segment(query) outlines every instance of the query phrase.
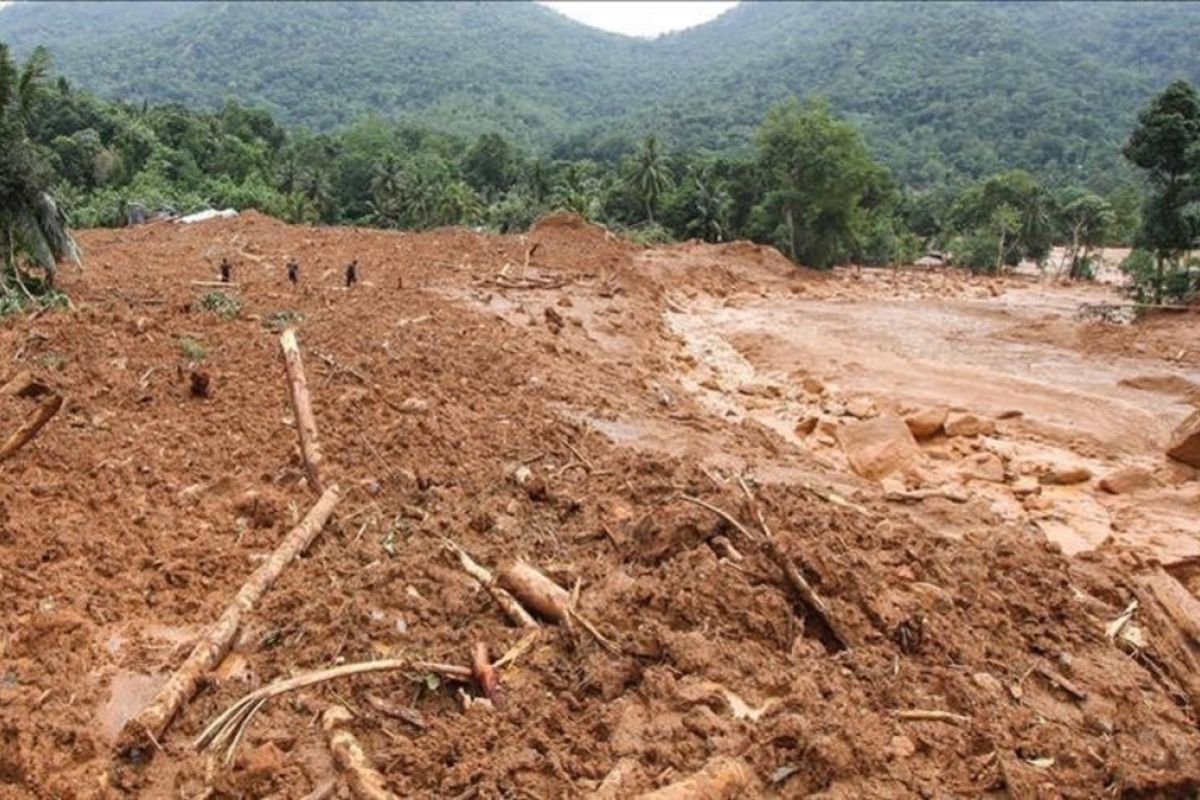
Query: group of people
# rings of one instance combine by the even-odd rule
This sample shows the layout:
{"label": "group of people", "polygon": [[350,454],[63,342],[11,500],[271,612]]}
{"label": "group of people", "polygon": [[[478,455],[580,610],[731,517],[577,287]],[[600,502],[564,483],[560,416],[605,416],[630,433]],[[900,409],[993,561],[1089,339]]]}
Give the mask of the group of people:
{"label": "group of people", "polygon": [[[294,286],[298,286],[300,281],[300,264],[294,256],[289,258],[286,265],[287,279]],[[353,259],[345,268],[344,273],[345,288],[352,288],[358,281],[358,266],[357,259]],[[221,283],[231,283],[233,268],[227,257],[223,257],[219,266],[220,278]]]}

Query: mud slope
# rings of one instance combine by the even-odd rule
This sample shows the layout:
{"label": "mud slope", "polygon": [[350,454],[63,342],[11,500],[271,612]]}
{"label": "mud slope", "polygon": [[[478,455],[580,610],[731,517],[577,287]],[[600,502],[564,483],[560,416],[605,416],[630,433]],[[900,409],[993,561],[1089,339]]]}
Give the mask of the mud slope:
{"label": "mud slope", "polygon": [[[954,279],[954,288],[904,283],[866,289],[858,279],[787,271],[776,253],[744,244],[644,250],[570,217],[550,218],[525,237],[492,237],[455,229],[419,234],[291,226],[249,213],[233,220],[83,233],[87,271],[63,270],[75,308],[0,322],[0,383],[24,369],[67,398],[62,412],[0,471],[0,797],[301,797],[336,779],[336,797],[350,797],[317,718],[334,703],[351,710],[350,730],[399,797],[570,797],[631,797],[691,775],[719,754],[743,759],[753,777],[745,797],[1069,796],[1190,796],[1200,789],[1200,651],[1154,594],[1157,557],[1195,590],[1190,564],[1120,537],[1067,549],[1038,525],[1042,511],[1073,520],[1059,490],[1100,503],[1093,487],[1048,487],[1031,509],[1013,494],[1014,473],[989,486],[956,477],[955,464],[990,448],[1053,446],[1057,457],[1084,457],[1043,404],[990,437],[943,437],[919,446],[932,467],[898,487],[853,476],[832,439],[858,419],[924,402],[893,360],[872,384],[871,350],[897,360],[913,355],[884,328],[858,324],[861,370],[836,363],[839,309],[883,319],[852,299],[920,295],[1002,314],[1007,284]],[[414,670],[345,678],[270,701],[252,720],[229,769],[192,750],[191,741],[221,710],[252,689],[302,671],[390,656],[469,666],[477,641],[499,656],[523,638],[445,548],[448,536],[492,568],[522,556],[579,596],[578,611],[617,646],[612,653],[579,627],[550,626],[500,674],[503,698],[494,710],[462,702],[479,690]],[[347,491],[333,521],[250,613],[233,651],[149,754],[135,762],[113,756],[115,734],[180,663],[248,576],[316,499],[305,483],[277,340],[287,324],[298,328],[327,470]],[[756,543],[684,494],[717,506],[756,530],[739,484],[744,483],[787,556],[824,601],[840,637],[794,593]],[[1170,529],[1196,493],[1195,472],[1158,463],[1149,443],[1133,450],[1169,497],[1145,504]],[[234,261],[241,310],[226,320],[202,303],[222,255]],[[14,430],[36,401],[0,396],[0,432]],[[812,320],[811,352],[797,351],[787,313]],[[896,495],[951,483],[966,501]],[[1083,443],[1105,465],[1122,457],[1095,435]],[[341,268],[357,257],[363,282],[341,288]],[[1103,397],[1132,404],[1149,389],[1116,388]],[[283,279],[287,256],[301,259],[301,288]],[[1123,348],[1155,375],[1171,365]],[[803,436],[792,427],[811,414],[826,423]],[[208,397],[190,393],[195,371],[208,377]],[[961,385],[939,372],[943,394]],[[850,402],[866,392],[875,408]]]}

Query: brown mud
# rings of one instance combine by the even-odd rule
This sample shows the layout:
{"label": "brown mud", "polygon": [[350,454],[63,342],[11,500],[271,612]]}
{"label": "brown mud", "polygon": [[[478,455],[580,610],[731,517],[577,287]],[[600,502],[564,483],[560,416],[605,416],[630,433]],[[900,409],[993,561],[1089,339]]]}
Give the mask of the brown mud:
{"label": "brown mud", "polygon": [[[774,250],[744,243],[641,248],[567,215],[546,219],[525,237],[495,237],[453,228],[420,234],[288,226],[250,212],[232,220],[82,233],[87,266],[61,275],[76,308],[0,321],[0,384],[25,368],[67,399],[61,412],[0,474],[0,797],[301,797],[338,776],[319,717],[332,704],[349,709],[351,730],[394,794],[407,797],[586,797],[616,769],[608,796],[631,796],[684,779],[719,755],[745,760],[763,797],[1194,796],[1200,789],[1200,648],[1154,604],[1142,581],[1159,563],[1194,592],[1200,587],[1197,472],[1161,456],[1162,434],[1186,414],[1200,364],[1195,320],[1177,316],[1120,329],[1075,319],[1070,310],[1092,292],[1025,279],[881,271],[822,275],[794,269]],[[578,610],[620,648],[614,654],[578,627],[546,626],[534,647],[499,672],[503,703],[464,709],[454,684],[423,673],[379,673],[322,684],[270,701],[252,721],[229,770],[209,762],[190,742],[224,708],[251,690],[298,672],[388,656],[470,665],[476,642],[501,655],[524,636],[444,547],[449,536],[492,570],[521,557],[580,596]],[[305,483],[277,334],[288,323],[297,327],[328,475],[346,490],[334,520],[249,613],[233,651],[143,764],[114,757],[114,739],[316,497]],[[904,486],[868,481],[849,472],[836,432],[859,419],[938,403],[998,420],[993,433],[926,440]],[[754,544],[681,494],[704,498],[753,527],[738,481],[751,487],[765,520],[851,641],[842,649]],[[233,261],[241,312],[226,320],[201,304],[222,255]],[[1101,492],[1096,477],[1129,464],[1144,467],[1152,482],[1132,495]],[[1096,478],[1026,493],[1020,480],[1083,464]],[[15,430],[36,401],[0,395],[0,432]],[[964,466],[993,454],[1004,471],[999,481],[963,477]],[[358,258],[361,284],[341,289],[341,267]],[[301,288],[286,284],[284,262],[301,260]],[[192,392],[194,371],[205,374],[208,394]],[[744,557],[734,561],[716,537],[727,537]]]}

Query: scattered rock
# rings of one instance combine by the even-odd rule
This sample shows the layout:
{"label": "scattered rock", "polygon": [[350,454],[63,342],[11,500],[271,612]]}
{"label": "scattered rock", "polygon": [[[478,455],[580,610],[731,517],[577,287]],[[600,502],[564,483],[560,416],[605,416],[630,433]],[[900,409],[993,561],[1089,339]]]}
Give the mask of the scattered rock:
{"label": "scattered rock", "polygon": [[720,392],[721,390],[720,384],[713,378],[708,378],[699,383],[700,387],[711,391]]}
{"label": "scattered rock", "polygon": [[1024,412],[1018,409],[1008,409],[997,415],[997,419],[1001,420],[1014,419],[1024,417]]}
{"label": "scattered rock", "polygon": [[267,742],[248,752],[243,763],[248,779],[256,781],[267,779],[284,768],[284,755],[273,742]]}
{"label": "scattered rock", "polygon": [[984,672],[979,672],[972,675],[972,681],[980,688],[996,697],[1001,696],[1004,692],[1003,686],[999,680],[995,676],[990,673]]}
{"label": "scattered rock", "polygon": [[1167,455],[1176,460],[1200,469],[1200,408],[1191,414],[1176,428],[1171,437],[1167,451]]}
{"label": "scattered rock", "polygon": [[1038,494],[1041,490],[1040,485],[1034,477],[1026,475],[1019,478],[1013,483],[1011,489],[1014,495],[1020,497]]}
{"label": "scattered rock", "polygon": [[854,397],[845,405],[845,411],[849,415],[859,419],[865,419],[877,416],[878,412],[873,401],[869,398],[865,397]]}
{"label": "scattered rock", "polygon": [[915,439],[919,441],[925,441],[935,436],[942,431],[948,415],[948,409],[944,407],[935,407],[912,413],[905,417],[905,422]]}
{"label": "scattered rock", "polygon": [[968,436],[991,435],[996,430],[994,421],[965,412],[948,412],[944,422],[944,431],[949,436]]}
{"label": "scattered rock", "polygon": [[871,420],[847,424],[838,429],[838,438],[852,469],[861,476],[877,480],[898,471],[909,470],[921,461],[921,453],[905,422],[897,417],[882,416]]}
{"label": "scattered rock", "polygon": [[200,370],[191,370],[190,377],[189,392],[192,397],[203,398],[207,398],[211,396],[211,379],[207,372]]}
{"label": "scattered rock", "polygon": [[1092,471],[1086,467],[1077,465],[1058,465],[1052,467],[1049,471],[1040,476],[1040,482],[1045,485],[1071,485],[1086,482],[1092,478]]}
{"label": "scattered rock", "polygon": [[982,452],[969,457],[963,465],[960,472],[964,477],[999,483],[1004,481],[1004,468],[1003,463],[998,456],[989,452]]}
{"label": "scattered rock", "polygon": [[1155,485],[1155,480],[1150,472],[1140,467],[1130,466],[1121,469],[1102,478],[1099,482],[1099,486],[1103,491],[1113,494],[1126,494],[1150,488]]}
{"label": "scattered rock", "polygon": [[891,738],[890,742],[885,749],[885,754],[892,759],[901,759],[908,758],[915,754],[916,750],[915,744],[908,736],[898,735]]}
{"label": "scattered rock", "polygon": [[551,306],[547,306],[544,310],[544,316],[547,326],[552,332],[556,334],[560,332],[564,325],[564,320],[562,316],[556,309]]}
{"label": "scattered rock", "polygon": [[824,384],[816,378],[811,376],[806,376],[802,382],[802,387],[806,393],[820,396],[824,394],[826,390]]}
{"label": "scattered rock", "polygon": [[751,382],[742,384],[737,387],[737,391],[743,395],[776,398],[781,397],[783,393],[781,387],[775,384]]}
{"label": "scattered rock", "polygon": [[402,402],[400,406],[400,412],[408,414],[425,414],[429,409],[429,402],[424,399],[416,397],[409,397]]}
{"label": "scattered rock", "polygon": [[799,421],[796,425],[794,430],[797,436],[803,437],[809,435],[816,429],[819,419],[817,416],[809,416]]}

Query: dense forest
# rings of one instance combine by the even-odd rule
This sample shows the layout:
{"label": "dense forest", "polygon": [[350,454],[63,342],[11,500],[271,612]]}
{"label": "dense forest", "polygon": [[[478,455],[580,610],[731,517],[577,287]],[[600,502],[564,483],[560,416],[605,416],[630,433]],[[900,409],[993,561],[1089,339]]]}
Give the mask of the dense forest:
{"label": "dense forest", "polygon": [[[547,211],[564,208],[645,241],[696,238],[719,242],[743,237],[773,244],[797,262],[819,268],[850,262],[872,265],[904,263],[934,251],[973,269],[996,271],[1029,259],[1045,265],[1053,244],[1068,246],[1063,268],[1074,278],[1089,278],[1094,248],[1116,242],[1140,246],[1129,264],[1139,296],[1155,302],[1194,294],[1198,274],[1184,256],[1196,246],[1200,225],[1195,213],[1200,182],[1200,102],[1188,81],[1160,84],[1140,97],[1126,127],[1080,135],[1081,151],[1113,153],[1065,171],[1060,148],[1043,170],[1016,169],[997,155],[1006,135],[987,128],[994,116],[981,115],[970,136],[991,148],[994,158],[974,158],[969,141],[949,153],[929,151],[943,169],[929,181],[912,181],[885,154],[924,130],[917,121],[899,121],[892,139],[873,129],[871,118],[821,95],[790,95],[770,104],[746,127],[744,144],[726,149],[686,145],[668,105],[636,124],[619,116],[606,136],[571,134],[546,147],[496,131],[448,133],[436,120],[389,119],[372,111],[327,131],[289,123],[266,109],[231,101],[206,109],[203,97],[188,97],[189,103],[105,99],[53,71],[50,51],[38,47],[21,59],[0,44],[0,237],[6,246],[0,297],[29,297],[18,263],[23,252],[52,278],[54,259],[75,254],[65,226],[116,226],[155,212],[179,213],[210,207],[256,208],[288,221],[420,229],[456,224],[501,231],[522,230]],[[469,27],[471,14],[507,17],[506,5],[416,5],[431,18]],[[196,11],[187,5],[138,4],[147,31],[186,23]],[[747,27],[767,6],[753,5],[690,32],[715,47],[723,25]],[[865,14],[860,27],[871,30],[870,14],[831,4],[808,8],[813,18],[803,36],[830,29],[822,17]],[[358,28],[357,14],[394,13],[392,7],[322,4],[313,18],[343,13],[345,28]],[[683,49],[683,33],[653,42],[621,41],[633,58],[644,58],[647,46]],[[546,26],[566,24],[541,7],[518,5]],[[1008,5],[1007,22],[1046,13],[1021,4]],[[272,42],[247,40],[243,45],[267,63]],[[126,29],[107,17],[95,20],[101,38]],[[1095,12],[1093,27],[1121,16],[1116,10]],[[580,40],[608,41],[608,37],[577,26]],[[189,47],[198,64],[206,58],[203,38]],[[541,88],[559,90],[565,74],[556,72]],[[413,92],[413,86],[394,81],[377,90]],[[745,119],[731,106],[703,113]],[[1112,167],[1094,175],[1082,167],[1112,161]],[[730,86],[734,103],[755,95]],[[928,120],[929,128],[949,137],[955,132]],[[796,39],[787,52],[812,52]],[[931,113],[915,102],[905,114]],[[157,78],[143,76],[146,89],[158,88]],[[1168,72],[1170,67],[1146,63],[1147,71]],[[986,39],[986,26],[978,21],[974,33]],[[898,57],[885,49],[873,61]],[[756,46],[760,58],[777,56]]]}
{"label": "dense forest", "polygon": [[37,2],[12,4],[0,11],[0,35],[21,58],[46,43],[64,76],[105,98],[219,110],[228,100],[266,109],[283,124],[331,132],[371,114],[468,138],[495,131],[535,155],[614,162],[635,151],[646,134],[655,134],[667,149],[747,155],[759,124],[772,106],[791,97],[825,96],[836,114],[857,126],[871,149],[907,187],[935,190],[1010,169],[1025,169],[1056,187],[1078,182],[1108,196],[1131,178],[1119,148],[1145,100],[1176,78],[1200,82],[1200,54],[1190,40],[1200,25],[1200,5],[1188,3],[743,3],[710,23],[648,42],[587,28],[535,3],[107,3],[103,4]]}

